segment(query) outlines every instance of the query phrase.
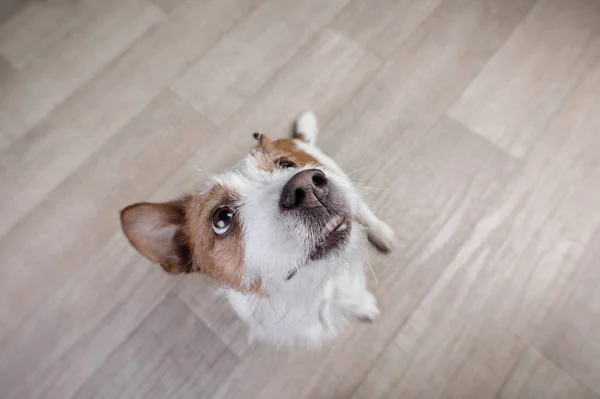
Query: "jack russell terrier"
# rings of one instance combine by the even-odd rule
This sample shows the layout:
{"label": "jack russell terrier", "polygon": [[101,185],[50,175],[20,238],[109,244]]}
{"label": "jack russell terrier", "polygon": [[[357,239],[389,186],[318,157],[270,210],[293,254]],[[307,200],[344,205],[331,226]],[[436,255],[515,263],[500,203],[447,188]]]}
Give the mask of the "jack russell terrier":
{"label": "jack russell terrier", "polygon": [[253,134],[258,144],[232,169],[211,176],[202,190],[172,202],[133,204],[121,211],[121,222],[124,233],[138,252],[170,273],[202,273],[221,287],[237,315],[249,325],[249,338],[281,346],[300,344],[318,344],[335,336],[349,320],[373,321],[379,313],[375,297],[367,290],[365,274],[367,236],[380,250],[388,251],[393,247],[394,231],[373,214],[354,185],[337,164],[316,147],[317,123],[314,113],[306,112],[298,118],[292,138],[272,140],[259,133]]}

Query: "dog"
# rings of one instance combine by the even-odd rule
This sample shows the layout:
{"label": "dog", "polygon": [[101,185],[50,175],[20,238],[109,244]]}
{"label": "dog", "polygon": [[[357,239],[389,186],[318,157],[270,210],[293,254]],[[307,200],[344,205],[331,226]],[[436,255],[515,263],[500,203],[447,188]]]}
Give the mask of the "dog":
{"label": "dog", "polygon": [[380,315],[376,299],[367,287],[365,273],[368,238],[379,250],[390,251],[394,243],[394,232],[388,225],[375,216],[362,198],[358,189],[336,163],[315,146],[318,130],[316,116],[311,112],[305,112],[296,121],[293,137],[274,140],[255,132],[256,145],[239,163],[229,170],[211,176],[200,191],[171,202],[132,204],[121,211],[121,224],[125,235],[136,250],[151,261],[160,265],[169,273],[200,273],[210,278],[218,285],[239,317],[248,325],[249,339],[279,346],[292,346],[300,344],[317,345],[336,336],[350,320],[372,322]]}

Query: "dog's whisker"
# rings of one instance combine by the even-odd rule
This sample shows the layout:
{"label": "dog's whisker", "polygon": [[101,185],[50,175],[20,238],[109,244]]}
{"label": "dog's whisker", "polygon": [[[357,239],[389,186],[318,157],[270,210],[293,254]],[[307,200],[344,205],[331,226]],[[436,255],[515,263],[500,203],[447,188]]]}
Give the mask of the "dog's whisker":
{"label": "dog's whisker", "polygon": [[392,192],[397,191],[388,187],[378,187],[366,186],[362,186],[361,190],[362,189],[365,192],[372,192],[383,191]]}
{"label": "dog's whisker", "polygon": [[295,266],[296,272],[296,276],[300,282],[302,286],[304,291],[305,297],[308,297],[308,290],[303,280],[300,275],[301,274],[300,269],[301,268],[297,265]]}
{"label": "dog's whisker", "polygon": [[271,300],[271,298],[267,298],[267,300],[272,309],[273,313],[279,317],[279,323],[282,319],[282,316],[278,313],[273,304]]}
{"label": "dog's whisker", "polygon": [[346,172],[346,175],[351,178],[353,178],[356,173],[365,169],[365,167],[361,167],[348,172]]}
{"label": "dog's whisker", "polygon": [[370,271],[372,275],[376,285],[379,286],[379,283],[375,272],[370,262],[369,263],[367,260],[366,265]]}
{"label": "dog's whisker", "polygon": [[290,307],[288,307],[287,311],[286,311],[277,323],[279,324],[280,323],[284,321],[292,310],[292,308]]}

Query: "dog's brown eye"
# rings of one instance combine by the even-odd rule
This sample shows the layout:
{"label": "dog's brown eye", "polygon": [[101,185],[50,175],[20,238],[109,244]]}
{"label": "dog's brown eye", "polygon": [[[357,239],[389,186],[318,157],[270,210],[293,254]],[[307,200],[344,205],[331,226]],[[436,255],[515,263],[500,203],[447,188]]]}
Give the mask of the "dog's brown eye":
{"label": "dog's brown eye", "polygon": [[285,168],[295,168],[297,165],[293,162],[286,158],[281,158],[277,160],[277,163],[278,167]]}
{"label": "dog's brown eye", "polygon": [[214,232],[218,235],[222,235],[226,233],[229,229],[232,223],[234,213],[229,207],[225,206],[221,206],[216,209],[213,213],[211,219],[211,226]]}

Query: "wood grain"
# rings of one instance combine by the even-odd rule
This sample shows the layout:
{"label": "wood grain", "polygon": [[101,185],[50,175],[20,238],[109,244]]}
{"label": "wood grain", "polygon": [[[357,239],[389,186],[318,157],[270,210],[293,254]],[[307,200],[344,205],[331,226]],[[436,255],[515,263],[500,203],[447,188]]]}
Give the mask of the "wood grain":
{"label": "wood grain", "polygon": [[72,397],[103,363],[109,355],[129,337],[178,280],[166,275],[155,266],[139,259],[139,255],[124,242],[122,234],[118,232],[111,237],[104,247],[99,249],[96,256],[88,261],[83,269],[77,271],[24,322],[18,332],[10,333],[2,342],[2,355],[13,360],[9,367],[2,370],[4,398],[50,398]]}
{"label": "wood grain", "polygon": [[543,353],[565,371],[594,390],[596,394],[600,395],[600,384],[597,377],[600,372],[600,324],[599,320],[600,308],[600,296],[598,292],[598,287],[600,283],[600,271],[598,265],[598,257],[600,253],[600,232],[597,231],[589,242],[571,282],[562,294],[552,313],[548,317],[543,326],[543,331],[537,336],[539,346]]}
{"label": "wood grain", "polygon": [[78,398],[118,397],[129,398],[146,398],[189,397],[188,389],[203,397],[211,397],[211,392],[218,388],[217,378],[228,373],[235,363],[235,358],[223,344],[219,345],[216,338],[176,296],[167,296],[140,326],[138,330],[114,352],[97,372],[73,397]]}
{"label": "wood grain", "polygon": [[563,371],[535,350],[530,349],[523,356],[511,374],[498,398],[503,399],[521,399],[536,398],[559,399],[597,399],[598,396]]}
{"label": "wood grain", "polygon": [[492,398],[500,388],[519,358],[520,348],[500,333],[485,338],[480,335],[474,335],[468,324],[452,316],[443,316],[435,321],[422,319],[415,314],[404,326],[392,345],[387,348],[361,387],[352,398],[386,398],[390,397],[409,398],[445,398],[449,397],[468,398]]}
{"label": "wood grain", "polygon": [[179,7],[183,5],[186,1],[187,0],[152,0],[152,2],[159,6],[165,13],[170,14],[174,11]]}
{"label": "wood grain", "polygon": [[[171,85],[172,89],[215,123],[220,126],[251,98],[267,81],[274,74],[294,56],[310,38],[321,31],[335,16],[348,0],[339,0],[324,2],[317,0],[299,1],[289,0],[272,0],[267,2],[225,37],[180,78]],[[271,59],[268,64],[263,63],[266,58]],[[275,15],[281,21],[273,21]]]}
{"label": "wood grain", "polygon": [[447,1],[440,4],[432,13],[404,42],[388,59],[376,76],[353,98],[332,123],[332,128],[337,131],[360,132],[362,134],[352,134],[341,143],[335,143],[334,135],[330,146],[345,145],[349,148],[356,148],[366,135],[375,135],[404,126],[421,125],[432,126],[449,107],[456,101],[472,79],[477,75],[486,62],[503,44],[533,1],[489,1],[483,2],[461,1]]}
{"label": "wood grain", "polygon": [[26,3],[23,8],[0,26],[0,53],[7,58],[13,67],[20,69],[27,65],[27,63],[63,37],[79,23],[76,4],[72,2],[60,1],[53,2],[34,2]]}
{"label": "wood grain", "polygon": [[556,0],[538,2],[500,51],[494,56],[453,107],[449,114],[473,130],[516,156],[524,156],[542,133],[549,119],[560,105],[563,98],[577,82],[579,77],[597,58],[600,53],[600,9],[596,1],[582,0],[567,2]]}
{"label": "wood grain", "polygon": [[211,329],[222,342],[227,345],[230,350],[238,356],[242,357],[249,347],[246,324],[239,319],[224,296],[219,294],[217,289],[212,282],[205,278],[198,276],[192,278],[186,279],[177,287],[178,295],[196,314],[203,322],[207,327]]}
{"label": "wood grain", "polygon": [[[109,63],[162,17],[162,13],[157,7],[150,5],[143,0],[109,1],[99,14],[85,23],[61,41],[33,61],[15,77],[15,84],[3,90],[0,96],[0,107],[7,112],[12,119],[22,122],[26,129],[36,126],[55,107]],[[28,130],[8,130],[3,123],[2,128],[15,139],[22,138]]]}
{"label": "wood grain", "polygon": [[344,10],[334,22],[333,27],[348,37],[363,45],[370,51],[384,58],[389,57],[395,48],[403,42],[433,11],[441,2],[441,0],[429,0],[417,2],[409,0],[353,0]]}
{"label": "wood grain", "polygon": [[28,5],[32,0],[6,0],[1,2],[0,3],[0,23],[1,23],[10,18],[19,12],[19,10]]}

